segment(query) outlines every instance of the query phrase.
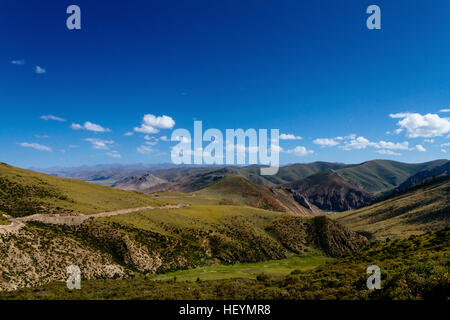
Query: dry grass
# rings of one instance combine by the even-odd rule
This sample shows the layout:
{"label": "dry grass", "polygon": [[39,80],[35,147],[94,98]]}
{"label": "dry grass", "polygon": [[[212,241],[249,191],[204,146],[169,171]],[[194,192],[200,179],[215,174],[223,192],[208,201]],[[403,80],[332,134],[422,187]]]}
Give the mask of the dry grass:
{"label": "dry grass", "polygon": [[403,238],[433,230],[438,230],[444,228],[449,224],[450,218],[450,180],[447,178],[415,188],[409,191],[386,200],[374,204],[370,206],[337,214],[331,217],[355,231],[360,231],[369,232],[375,239],[396,238]]}

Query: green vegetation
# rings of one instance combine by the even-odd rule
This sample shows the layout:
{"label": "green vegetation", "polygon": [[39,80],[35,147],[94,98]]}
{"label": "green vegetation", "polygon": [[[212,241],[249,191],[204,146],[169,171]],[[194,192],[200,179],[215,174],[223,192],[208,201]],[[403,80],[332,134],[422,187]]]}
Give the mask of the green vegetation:
{"label": "green vegetation", "polygon": [[8,219],[4,217],[2,212],[0,210],[0,225],[9,225],[11,223]]}
{"label": "green vegetation", "polygon": [[[0,293],[0,299],[449,299],[450,229],[419,235],[414,234],[445,228],[448,224],[450,180],[444,177],[425,183],[368,207],[335,215],[332,220],[325,216],[306,217],[280,211],[288,205],[281,201],[282,195],[264,186],[257,186],[241,177],[229,177],[219,180],[212,176],[200,177],[189,186],[197,186],[208,180],[214,180],[212,184],[194,193],[160,193],[150,196],[108,188],[75,180],[58,178],[0,164],[0,211],[17,217],[37,213],[62,213],[79,212],[87,214],[126,208],[186,203],[190,206],[173,209],[149,209],[131,213],[87,220],[79,225],[55,225],[32,221],[17,233],[2,235],[0,243],[0,289],[15,291]],[[63,282],[54,282],[66,278],[65,267],[69,264],[81,265],[84,278],[81,291],[68,291]],[[373,292],[366,289],[366,268],[374,263],[382,269],[382,290]],[[391,169],[380,173],[386,178],[397,163],[377,161],[365,166],[373,173],[392,164]],[[411,235],[408,239],[379,241],[387,237],[392,238]],[[361,234],[376,240],[370,243]],[[342,226],[340,222],[347,224],[354,232]],[[317,168],[329,164],[316,162]]]}
{"label": "green vegetation", "polygon": [[[267,273],[259,274],[256,279],[229,279],[191,282],[181,281],[177,277],[167,281],[152,281],[150,277],[140,276],[126,279],[82,281],[82,290],[69,291],[62,282],[56,282],[40,287],[0,293],[0,299],[366,299],[419,299],[446,300],[450,298],[450,279],[449,274],[450,254],[450,229],[434,232],[418,236],[412,236],[407,239],[382,242],[373,242],[361,249],[354,251],[343,257],[334,259],[312,270],[306,271],[297,270],[286,276],[271,275]],[[373,263],[381,268],[381,290],[369,291],[366,286],[366,268]]]}
{"label": "green vegetation", "polygon": [[74,212],[88,214],[121,209],[156,205],[160,205],[160,202],[151,197],[135,192],[128,192],[100,186],[72,179],[65,179],[13,167],[0,162],[0,210],[14,217],[25,216],[40,213],[67,213]]}
{"label": "green vegetation", "polygon": [[175,278],[179,281],[199,281],[229,279],[235,278],[252,279],[256,279],[258,275],[265,273],[272,276],[278,276],[287,275],[295,270],[298,271],[310,270],[332,259],[317,250],[312,250],[312,253],[306,253],[300,256],[296,256],[286,259],[265,261],[256,263],[239,263],[232,265],[216,265],[187,270],[183,270],[162,274],[158,274],[147,278],[151,280],[163,281],[172,280]]}
{"label": "green vegetation", "polygon": [[263,185],[271,187],[293,182],[321,172],[326,172],[330,170],[335,171],[347,181],[373,195],[377,196],[393,189],[403,182],[412,175],[424,170],[431,170],[436,167],[444,165],[449,160],[437,160],[425,163],[411,164],[387,160],[375,160],[357,164],[345,164],[322,162],[317,162],[306,164],[295,164],[286,166],[280,168],[278,174],[273,176],[260,176],[260,166],[250,166],[242,168],[231,167],[223,168],[178,168],[167,170],[158,170],[152,173],[156,176],[162,178],[171,182],[175,188],[173,190],[188,192],[196,191],[226,176],[241,176],[258,185]]}
{"label": "green vegetation", "polygon": [[434,179],[380,202],[374,204],[370,206],[351,211],[340,213],[330,217],[342,223],[354,231],[362,232],[369,237],[378,239],[391,238],[403,238],[414,234],[418,234],[432,230],[438,230],[444,228],[449,225],[450,221],[450,178],[448,175]]}
{"label": "green vegetation", "polygon": [[336,170],[348,167],[350,166],[345,164],[322,162],[321,161],[305,164],[294,164],[279,168],[277,175],[271,176],[260,176],[260,168],[257,166],[251,166],[240,169],[240,173],[254,183],[270,186],[275,185],[279,185],[295,181],[323,171],[332,170]]}
{"label": "green vegetation", "polygon": [[356,186],[361,186],[366,191],[375,195],[378,195],[382,193],[393,189],[399,185],[411,176],[421,171],[431,169],[442,165],[449,160],[437,160],[429,162],[417,164],[410,164],[387,160],[375,160],[363,163],[359,165],[350,166],[336,171],[345,179]]}

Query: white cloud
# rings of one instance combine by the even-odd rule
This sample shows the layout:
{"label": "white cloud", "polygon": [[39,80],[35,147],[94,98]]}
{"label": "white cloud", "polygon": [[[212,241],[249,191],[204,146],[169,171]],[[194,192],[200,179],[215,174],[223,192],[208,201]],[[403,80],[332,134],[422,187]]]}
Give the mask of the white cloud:
{"label": "white cloud", "polygon": [[320,138],[313,140],[313,143],[319,145],[323,147],[333,147],[339,145],[343,142],[348,143],[347,141],[350,140],[355,140],[357,136],[356,134],[349,134],[351,135],[343,136],[338,136],[334,138]]}
{"label": "white cloud", "polygon": [[341,143],[334,138],[331,139],[327,138],[319,138],[314,140],[313,139],[313,143],[319,145],[323,147],[332,147],[340,144]]}
{"label": "white cloud", "polygon": [[446,147],[450,146],[450,143],[445,143],[440,145],[442,146],[440,147]]}
{"label": "white cloud", "polygon": [[83,130],[84,128],[83,126],[79,124],[73,123],[71,126],[72,129],[75,130]]}
{"label": "white cloud", "polygon": [[370,145],[376,147],[374,148],[396,150],[407,150],[409,147],[409,143],[405,141],[405,142],[398,143],[382,141],[377,142],[379,143],[370,143]]}
{"label": "white cloud", "polygon": [[444,149],[441,149],[442,154],[443,153],[444,153],[448,152]]}
{"label": "white cloud", "polygon": [[122,157],[120,153],[117,151],[109,151],[111,152],[107,152],[106,155],[110,156],[108,157],[116,158],[120,158]]}
{"label": "white cloud", "polygon": [[440,112],[442,113],[446,113],[450,112],[450,109],[441,109]]}
{"label": "white cloud", "polygon": [[36,66],[35,69],[35,73],[38,74],[43,74],[47,73],[46,69],[43,68],[39,66]]}
{"label": "white cloud", "polygon": [[155,115],[149,114],[145,114],[142,123],[140,127],[136,127],[135,126],[134,131],[148,134],[153,134],[157,133],[162,129],[171,129],[175,126],[175,121],[170,117],[165,115],[156,117]]}
{"label": "white cloud", "polygon": [[11,64],[20,65],[25,65],[26,63],[26,61],[22,59],[18,59],[20,60],[15,60],[11,61]]}
{"label": "white cloud", "polygon": [[175,136],[172,141],[180,142],[185,143],[190,143],[191,141],[191,139],[187,137],[183,136]]}
{"label": "white cloud", "polygon": [[343,136],[339,136],[334,139],[338,140],[347,140],[354,139],[358,136],[355,134],[349,134],[351,135]]}
{"label": "white cloud", "polygon": [[79,148],[79,146],[77,145],[69,145],[68,147],[72,149],[77,148]]}
{"label": "white cloud", "polygon": [[71,127],[74,130],[86,130],[96,132],[111,132],[111,130],[107,128],[102,127],[101,125],[95,124],[89,121],[87,121],[82,125],[75,123],[72,124]]}
{"label": "white cloud", "polygon": [[144,140],[149,141],[146,143],[150,144],[151,141],[151,144],[156,145],[158,143],[159,139],[155,137],[147,135],[145,135],[144,138]]}
{"label": "white cloud", "polygon": [[426,152],[426,149],[421,145],[416,145],[415,147],[410,150],[415,150],[421,152]]}
{"label": "white cloud", "polygon": [[372,143],[367,139],[361,136],[353,139],[347,142],[345,142],[345,144],[346,145],[339,147],[346,151],[355,149],[357,150],[364,149]]}
{"label": "white cloud", "polygon": [[390,114],[390,117],[396,119],[403,119],[397,122],[397,124],[400,128],[396,130],[401,131],[405,130],[408,137],[413,138],[420,137],[424,137],[428,138],[432,137],[441,136],[449,132],[450,132],[450,118],[442,118],[436,114],[430,114],[422,115],[418,113],[399,113],[395,114]]}
{"label": "white cloud", "polygon": [[90,142],[93,148],[96,149],[103,150],[107,150],[109,149],[108,145],[114,143],[114,141],[110,140],[104,140],[93,138],[86,138],[88,139],[84,139],[84,141]]}
{"label": "white cloud", "polygon": [[63,118],[52,115],[42,115],[40,118],[43,120],[52,120],[61,122],[65,122],[68,120],[63,119]]}
{"label": "white cloud", "polygon": [[156,151],[158,150],[153,149],[151,145],[145,144],[142,145],[137,148],[137,152],[141,153],[142,154],[148,154]]}
{"label": "white cloud", "polygon": [[339,147],[342,149],[347,151],[352,150],[360,150],[365,149],[368,147],[372,147],[377,149],[392,150],[409,150],[409,144],[407,141],[403,142],[397,142],[399,143],[384,141],[382,140],[378,142],[372,142],[365,137],[359,136],[360,137],[355,137],[348,141],[345,141],[344,145]]}
{"label": "white cloud", "polygon": [[376,150],[375,152],[380,154],[385,155],[400,156],[402,154],[398,153],[397,153],[391,150],[387,150],[381,149],[383,150]]}
{"label": "white cloud", "polygon": [[436,141],[433,139],[424,139],[424,143],[433,143]]}
{"label": "white cloud", "polygon": [[168,137],[166,136],[161,136],[160,139],[162,141],[170,141]]}
{"label": "white cloud", "polygon": [[52,152],[52,148],[47,146],[36,143],[30,143],[25,142],[18,144],[22,147],[32,148],[37,150],[42,151]]}
{"label": "white cloud", "polygon": [[285,152],[291,154],[293,154],[300,157],[306,156],[314,153],[314,151],[312,150],[308,150],[303,146],[298,146],[293,149],[287,150],[283,152]]}
{"label": "white cloud", "polygon": [[135,134],[132,132],[127,132],[123,135],[126,136],[132,136]]}
{"label": "white cloud", "polygon": [[281,134],[279,137],[280,140],[299,140],[304,139],[300,136],[296,136],[292,134]]}
{"label": "white cloud", "polygon": [[148,140],[144,142],[144,144],[152,146],[154,146],[158,144],[158,141],[156,140]]}
{"label": "white cloud", "polygon": [[37,138],[42,139],[45,139],[50,137],[47,135],[42,135],[37,134],[33,135]]}

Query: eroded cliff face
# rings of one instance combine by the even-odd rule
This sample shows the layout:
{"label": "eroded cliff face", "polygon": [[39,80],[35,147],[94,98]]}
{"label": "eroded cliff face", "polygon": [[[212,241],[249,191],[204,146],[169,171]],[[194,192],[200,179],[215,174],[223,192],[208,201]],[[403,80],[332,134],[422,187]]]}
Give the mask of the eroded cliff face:
{"label": "eroded cliff face", "polygon": [[80,267],[84,279],[123,277],[126,272],[122,266],[114,262],[110,255],[104,253],[98,250],[95,250],[72,238],[62,236],[58,237],[48,236],[39,232],[25,228],[15,233],[0,235],[0,290],[15,290],[24,287],[29,287],[43,284],[55,281],[64,281],[68,278],[67,269],[70,265],[76,265]]}
{"label": "eroded cliff face", "polygon": [[294,182],[285,185],[282,187],[303,196],[308,201],[319,208],[326,211],[344,211],[357,208],[369,204],[375,199],[374,196],[365,191],[358,186],[351,184],[345,180],[337,173],[333,171],[326,172],[322,172]]}

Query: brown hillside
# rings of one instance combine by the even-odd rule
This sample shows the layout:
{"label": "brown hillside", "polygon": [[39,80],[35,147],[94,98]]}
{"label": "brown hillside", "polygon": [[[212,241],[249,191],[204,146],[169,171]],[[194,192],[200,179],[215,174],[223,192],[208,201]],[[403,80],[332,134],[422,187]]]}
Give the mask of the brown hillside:
{"label": "brown hillside", "polygon": [[283,188],[288,190],[291,192],[296,192],[302,195],[310,202],[322,210],[333,211],[344,211],[360,207],[373,201],[374,197],[368,193],[346,181],[335,172],[331,171],[318,173],[295,182],[283,185]]}

